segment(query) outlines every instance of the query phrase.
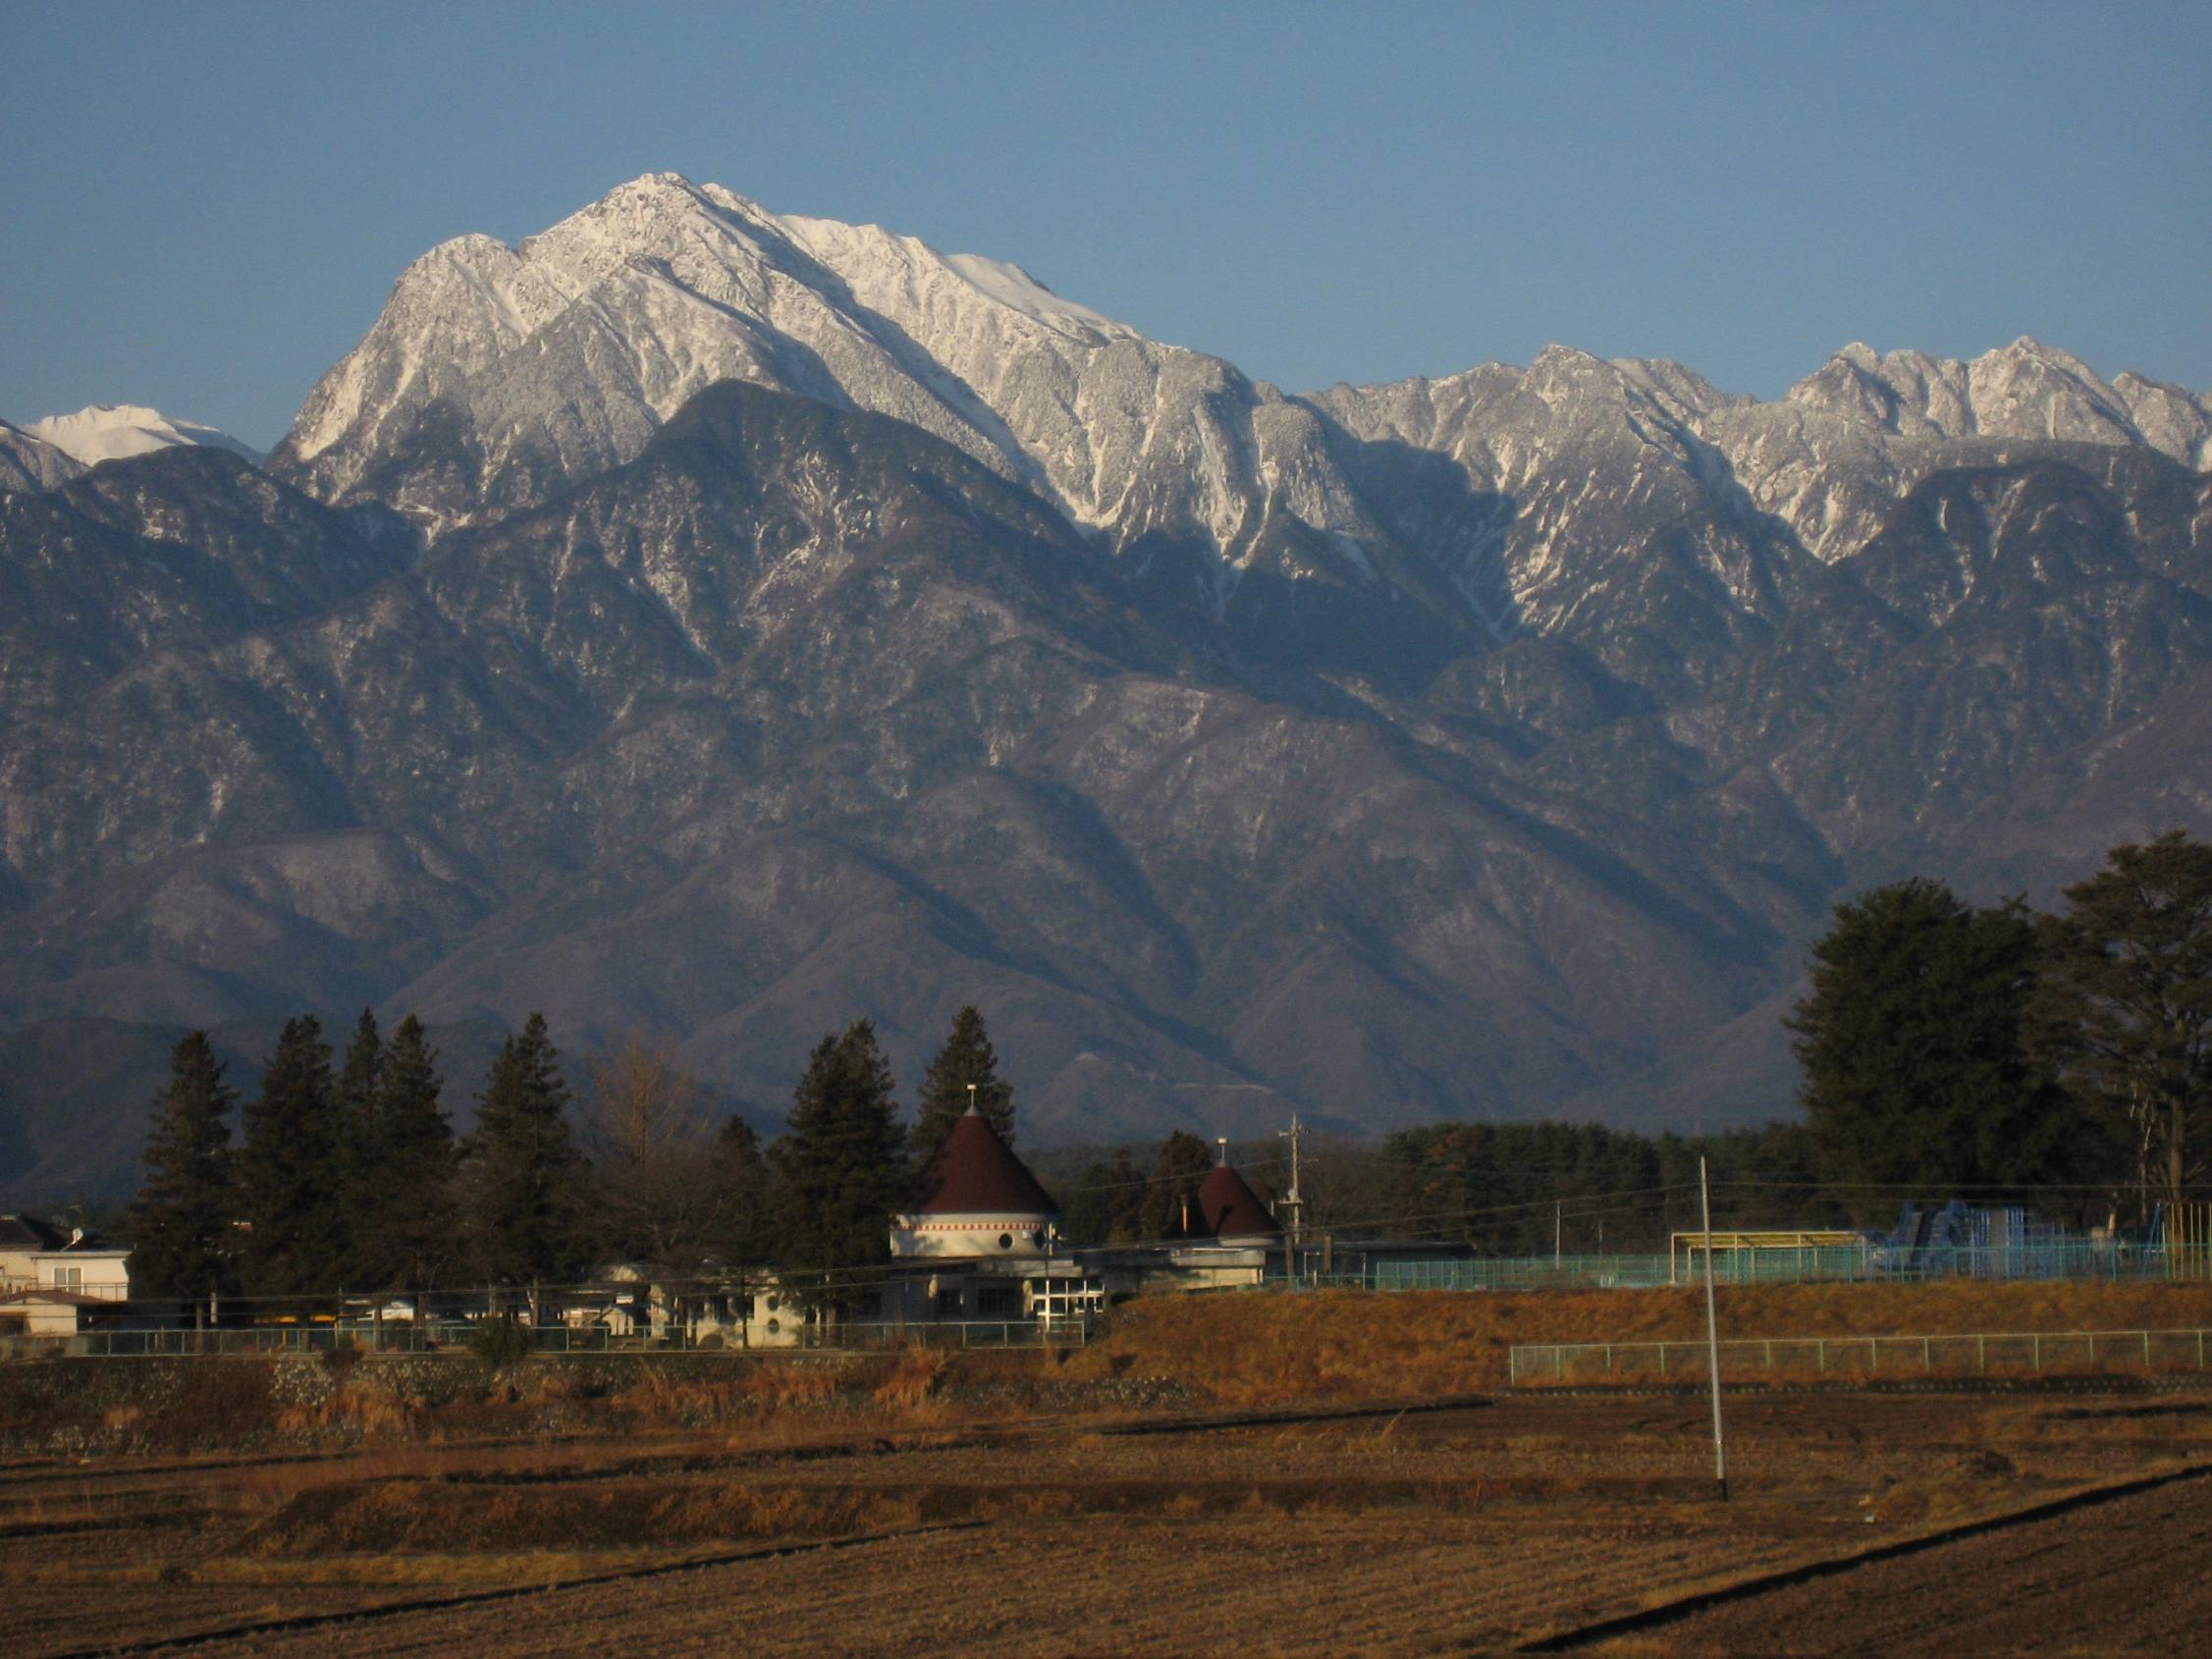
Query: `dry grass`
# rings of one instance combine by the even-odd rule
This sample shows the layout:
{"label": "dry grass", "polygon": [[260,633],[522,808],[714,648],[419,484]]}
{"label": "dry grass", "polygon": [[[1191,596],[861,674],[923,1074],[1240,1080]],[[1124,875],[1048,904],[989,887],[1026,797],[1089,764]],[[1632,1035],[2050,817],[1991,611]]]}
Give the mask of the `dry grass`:
{"label": "dry grass", "polygon": [[[1062,1370],[1072,1378],[1135,1374],[1169,1378],[1221,1405],[1254,1407],[1305,1401],[1421,1397],[1494,1390],[1507,1384],[1507,1349],[1529,1343],[1685,1340],[1703,1335],[1701,1292],[1687,1288],[1533,1294],[1321,1292],[1291,1295],[1215,1295],[1142,1299],[1117,1311],[1109,1335],[1068,1359]],[[1723,1336],[1826,1336],[2016,1330],[2179,1328],[2212,1324],[2212,1286],[2138,1284],[1972,1284],[1730,1287],[1718,1293]]]}
{"label": "dry grass", "polygon": [[945,1376],[948,1364],[941,1352],[918,1348],[908,1350],[898,1358],[890,1372],[874,1391],[872,1398],[880,1405],[911,1408],[923,1404],[935,1394]]}

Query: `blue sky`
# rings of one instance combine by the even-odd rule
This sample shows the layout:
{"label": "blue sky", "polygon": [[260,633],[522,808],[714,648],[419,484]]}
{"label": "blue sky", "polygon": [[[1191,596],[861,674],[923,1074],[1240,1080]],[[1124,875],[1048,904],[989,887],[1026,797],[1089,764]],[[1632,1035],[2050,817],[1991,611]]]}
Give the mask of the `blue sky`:
{"label": "blue sky", "polygon": [[642,172],[671,168],[794,212],[890,224],[947,249],[1010,257],[1067,295],[1294,390],[1530,358],[1547,343],[1688,361],[1726,389],[1772,397],[1850,339],[1967,356],[2027,332],[2116,371],[2212,386],[2212,5],[827,5],[740,7],[133,5],[0,3],[0,414],[22,420],[98,401],[146,402],[272,444],[314,379],[366,331],[400,268],[433,242],[474,229],[516,241]]}

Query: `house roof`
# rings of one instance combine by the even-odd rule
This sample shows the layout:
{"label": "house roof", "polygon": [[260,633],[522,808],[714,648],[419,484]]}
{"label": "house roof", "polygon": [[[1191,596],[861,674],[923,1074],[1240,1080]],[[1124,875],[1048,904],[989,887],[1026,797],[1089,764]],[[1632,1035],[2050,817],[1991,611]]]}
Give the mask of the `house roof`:
{"label": "house roof", "polygon": [[0,1295],[0,1306],[73,1306],[81,1309],[99,1310],[113,1310],[123,1305],[111,1299],[104,1299],[79,1292],[48,1287],[27,1290]]}
{"label": "house roof", "polygon": [[35,1252],[51,1252],[66,1248],[71,1242],[71,1231],[34,1216],[14,1213],[0,1214],[0,1249]]}
{"label": "house roof", "polygon": [[1199,1186],[1194,1203],[1194,1233],[1219,1241],[1280,1238],[1282,1230],[1235,1169],[1224,1162],[1210,1170]]}
{"label": "house roof", "polygon": [[943,1144],[926,1163],[920,1179],[919,1215],[1056,1216],[1056,1204],[977,1108],[972,1106],[953,1125]]}

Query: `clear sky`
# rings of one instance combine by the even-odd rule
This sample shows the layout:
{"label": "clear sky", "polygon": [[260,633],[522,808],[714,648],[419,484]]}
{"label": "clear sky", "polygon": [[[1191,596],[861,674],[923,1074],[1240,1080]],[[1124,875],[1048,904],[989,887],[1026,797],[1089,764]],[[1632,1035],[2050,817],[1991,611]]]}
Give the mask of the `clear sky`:
{"label": "clear sky", "polygon": [[1215,352],[1293,391],[1530,358],[1547,343],[1685,360],[1726,389],[1772,397],[1851,339],[1968,356],[2028,332],[2091,363],[2212,388],[2212,3],[1811,5],[815,4],[771,6],[0,3],[0,412],[19,421],[95,401],[141,401],[273,444],[316,376],[359,339],[409,258],[466,230],[517,241],[640,173],[671,168],[791,212],[888,224],[950,250],[1015,259],[1052,287],[1162,339]]}

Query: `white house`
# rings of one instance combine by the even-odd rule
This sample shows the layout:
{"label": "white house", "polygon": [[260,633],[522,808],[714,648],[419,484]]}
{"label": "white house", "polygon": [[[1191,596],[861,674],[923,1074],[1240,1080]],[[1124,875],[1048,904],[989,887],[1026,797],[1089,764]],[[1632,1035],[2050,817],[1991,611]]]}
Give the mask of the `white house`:
{"label": "white house", "polygon": [[65,1292],[94,1301],[127,1301],[131,1293],[128,1265],[129,1251],[111,1248],[96,1236],[75,1227],[65,1228],[32,1215],[0,1214],[0,1293],[32,1290]]}

